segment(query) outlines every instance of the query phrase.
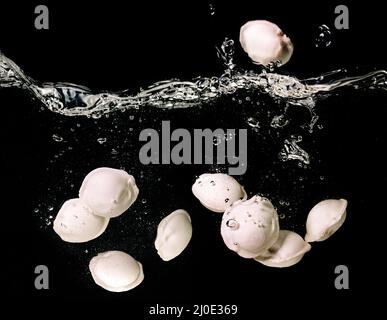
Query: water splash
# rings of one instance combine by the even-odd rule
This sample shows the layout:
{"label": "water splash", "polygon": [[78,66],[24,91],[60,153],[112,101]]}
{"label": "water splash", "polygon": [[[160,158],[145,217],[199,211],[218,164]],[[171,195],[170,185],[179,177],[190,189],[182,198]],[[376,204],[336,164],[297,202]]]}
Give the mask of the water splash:
{"label": "water splash", "polygon": [[200,77],[190,80],[171,79],[154,83],[147,88],[132,95],[127,91],[94,93],[89,88],[69,83],[40,83],[30,78],[12,61],[0,52],[0,88],[15,87],[28,90],[51,111],[67,116],[86,116],[98,118],[105,114],[119,110],[136,109],[143,107],[170,108],[186,108],[198,105],[202,105],[219,97],[232,94],[241,89],[248,90],[254,90],[258,94],[264,94],[279,100],[284,100],[289,105],[294,105],[306,107],[310,110],[312,120],[309,128],[310,132],[318,118],[313,109],[320,93],[327,93],[342,87],[359,86],[366,88],[387,90],[387,72],[383,70],[374,71],[364,75],[353,77],[348,77],[345,70],[337,70],[315,78],[307,79],[303,81],[291,76],[268,72],[265,70],[259,73],[251,71],[235,70],[235,65],[233,61],[234,49],[234,41],[226,38],[221,47],[217,49],[218,55],[227,69],[221,76],[207,77]]}
{"label": "water splash", "polygon": [[280,160],[285,161],[292,160],[296,160],[306,165],[310,165],[310,158],[309,154],[298,145],[303,140],[302,136],[296,136],[294,135],[290,137],[291,138],[285,140],[284,147],[281,151],[279,155]]}
{"label": "water splash", "polygon": [[318,34],[315,40],[315,46],[319,48],[325,48],[329,46],[330,46],[332,39],[332,35],[330,30],[328,26],[326,25],[320,25],[318,28]]}

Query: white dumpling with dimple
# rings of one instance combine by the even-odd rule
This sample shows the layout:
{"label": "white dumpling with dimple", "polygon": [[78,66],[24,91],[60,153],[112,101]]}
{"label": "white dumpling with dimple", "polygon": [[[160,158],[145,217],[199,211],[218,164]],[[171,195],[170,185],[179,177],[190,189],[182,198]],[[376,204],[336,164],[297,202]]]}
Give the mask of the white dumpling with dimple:
{"label": "white dumpling with dimple", "polygon": [[226,245],[230,249],[234,251],[244,258],[254,258],[263,253],[273,245],[278,238],[279,230],[278,214],[272,204],[268,199],[259,196],[255,196],[250,199],[245,201],[236,201],[231,207],[227,209],[223,215],[221,226],[221,234]]}
{"label": "white dumpling with dimple", "polygon": [[101,253],[91,259],[89,266],[90,271],[96,284],[109,291],[116,292],[121,292],[130,290],[139,285],[144,280],[144,272],[143,274],[142,264],[129,255],[124,252],[118,251],[106,251],[108,252]]}
{"label": "white dumpling with dimple", "polygon": [[76,198],[67,201],[63,204],[54,221],[53,226],[54,231],[60,236],[62,240],[73,243],[86,242],[96,238],[104,232],[110,219],[94,215],[91,209],[80,199]]}
{"label": "white dumpling with dimple", "polygon": [[341,227],[345,220],[346,216],[347,200],[343,199],[338,200],[334,199],[329,199],[320,202],[312,208],[307,218],[306,227],[307,232],[304,239],[308,242],[322,241],[327,239],[333,234]]}
{"label": "white dumpling with dimple", "polygon": [[178,209],[163,219],[158,225],[157,234],[155,242],[155,247],[159,255],[164,261],[168,261],[173,259],[182,253],[189,243],[192,236],[192,230],[191,219],[188,213],[184,210]]}
{"label": "white dumpling with dimple", "polygon": [[79,192],[79,196],[93,211],[97,215],[110,218],[119,216],[129,208],[137,198],[139,191],[138,187],[136,185],[134,177],[130,175],[125,171],[111,168],[102,167],[91,171],[85,178]]}
{"label": "white dumpling with dimple", "polygon": [[240,42],[243,49],[254,62],[266,66],[274,63],[278,66],[287,63],[292,55],[293,51],[293,45],[291,41],[276,24],[270,22],[265,20],[256,20],[254,21],[250,21],[243,25],[240,30]]}
{"label": "white dumpling with dimple", "polygon": [[192,187],[192,191],[195,197],[208,209],[214,212],[222,213],[234,202],[241,199],[245,200],[247,196],[243,187],[231,176],[221,173],[216,173],[212,174],[208,173],[198,177]]}
{"label": "white dumpling with dimple", "polygon": [[305,241],[301,236],[294,232],[286,230],[279,230],[279,236],[277,240],[272,247],[268,249],[265,253],[255,258],[255,260],[267,266],[280,268],[293,266],[300,261],[306,252],[308,252],[311,248],[310,244]]}

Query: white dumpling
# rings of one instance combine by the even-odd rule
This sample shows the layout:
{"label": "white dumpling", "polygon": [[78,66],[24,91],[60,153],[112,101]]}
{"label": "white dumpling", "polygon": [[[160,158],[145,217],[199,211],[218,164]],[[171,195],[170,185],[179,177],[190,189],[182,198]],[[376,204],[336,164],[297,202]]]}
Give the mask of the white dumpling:
{"label": "white dumpling", "polygon": [[134,177],[130,175],[125,171],[116,169],[103,167],[91,171],[85,178],[79,192],[79,196],[93,211],[97,215],[110,218],[119,216],[129,208],[137,198],[139,191],[138,187],[136,185]]}
{"label": "white dumpling", "polygon": [[189,214],[184,210],[178,209],[163,219],[158,225],[157,234],[155,242],[155,247],[160,257],[165,261],[171,260],[180,255],[182,251],[186,248],[189,243],[192,236],[192,229],[191,220]]}
{"label": "white dumpling", "polygon": [[234,202],[238,200],[245,199],[247,196],[245,191],[241,185],[232,177],[226,174],[218,173],[211,174],[207,173],[198,177],[192,187],[192,191],[195,197],[208,209],[214,212],[222,213]]}
{"label": "white dumpling", "polygon": [[243,25],[240,30],[240,42],[243,49],[254,62],[266,66],[273,63],[277,65],[282,65],[288,62],[293,52],[293,45],[291,41],[276,24],[263,20],[256,20],[254,21],[250,21]]}
{"label": "white dumpling", "polygon": [[307,232],[304,239],[308,242],[322,241],[327,239],[333,234],[341,227],[345,220],[346,216],[347,200],[343,199],[338,200],[332,199],[322,201],[313,207],[310,212],[307,218],[306,227]]}
{"label": "white dumpling", "polygon": [[245,201],[236,201],[231,207],[227,209],[223,215],[221,226],[221,235],[227,247],[234,251],[242,257],[247,258],[254,258],[265,252],[268,249],[276,242],[279,232],[279,225],[277,213],[271,202],[267,199],[259,196],[255,196],[250,199]]}
{"label": "white dumpling", "polygon": [[89,241],[96,238],[104,232],[110,219],[94,215],[91,209],[80,199],[76,198],[67,201],[63,204],[56,217],[53,224],[53,229],[64,241],[76,243]]}
{"label": "white dumpling", "polygon": [[91,274],[96,284],[109,291],[116,292],[120,292],[127,291],[136,287],[143,281],[144,277],[142,266],[142,264],[129,255],[124,252],[118,251],[106,251],[108,252],[101,253],[91,259],[89,267]]}
{"label": "white dumpling", "polygon": [[305,253],[309,251],[311,247],[301,236],[294,232],[286,230],[280,230],[278,239],[272,247],[268,249],[265,253],[260,256],[256,257],[255,260],[267,266],[280,268],[293,266],[301,260]]}

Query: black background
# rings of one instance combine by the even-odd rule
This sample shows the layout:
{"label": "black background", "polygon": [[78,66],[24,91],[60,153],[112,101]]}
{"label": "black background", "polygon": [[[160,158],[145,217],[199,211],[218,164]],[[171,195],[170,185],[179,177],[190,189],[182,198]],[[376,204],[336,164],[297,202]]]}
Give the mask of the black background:
{"label": "black background", "polygon": [[[197,203],[190,193],[190,187],[195,175],[204,172],[204,168],[172,167],[144,168],[148,180],[138,184],[147,197],[151,212],[156,223],[158,207],[164,214],[180,206],[192,212],[195,232],[191,245],[182,256],[168,264],[161,262],[157,255],[145,245],[145,252],[136,257],[144,263],[146,281],[136,289],[122,294],[109,293],[95,286],[86,270],[90,256],[73,258],[80,253],[75,249],[65,249],[50,229],[40,230],[31,213],[38,199],[44,199],[42,192],[44,183],[54,184],[55,172],[47,179],[46,165],[53,154],[50,129],[62,117],[48,112],[37,112],[41,105],[17,90],[0,90],[2,155],[4,187],[2,195],[5,236],[3,247],[7,248],[5,294],[16,299],[33,299],[42,304],[48,301],[70,299],[123,303],[134,312],[142,314],[154,303],[182,304],[205,303],[238,303],[243,315],[252,311],[256,314],[267,309],[298,315],[306,314],[302,305],[313,302],[317,311],[346,310],[356,296],[373,293],[373,288],[383,277],[383,270],[378,262],[383,253],[383,245],[378,236],[383,233],[384,196],[386,179],[384,150],[386,146],[385,119],[386,95],[378,92],[369,93],[360,91],[355,94],[344,90],[346,99],[331,97],[318,106],[324,128],[307,142],[319,159],[302,191],[292,190],[291,180],[298,170],[290,165],[289,174],[283,166],[272,185],[259,178],[274,160],[270,153],[263,159],[272,142],[249,136],[249,144],[262,143],[265,151],[249,148],[249,169],[242,181],[251,193],[262,191],[273,196],[289,194],[292,200],[298,195],[297,208],[305,212],[324,197],[343,197],[349,200],[348,217],[342,229],[329,240],[315,245],[299,265],[285,270],[270,269],[242,259],[227,250],[216,232],[219,217],[208,212]],[[250,19],[267,19],[277,23],[291,38],[295,47],[294,55],[282,71],[303,78],[344,67],[358,74],[375,69],[386,69],[384,43],[385,29],[382,5],[375,2],[347,3],[350,14],[350,29],[334,30],[334,8],[338,3],[321,2],[312,4],[251,1],[240,1],[227,3],[212,1],[216,15],[210,16],[209,2],[197,1],[124,3],[111,1],[98,4],[66,1],[45,2],[50,8],[50,29],[39,31],[34,28],[34,9],[40,2],[15,1],[2,4],[0,26],[0,49],[34,79],[45,81],[63,81],[86,85],[94,90],[135,89],[155,81],[174,77],[189,78],[200,75],[220,74],[223,68],[216,57],[215,46],[221,44],[225,36],[237,40],[240,26]],[[231,103],[226,101],[202,115],[188,111],[177,111],[173,116],[175,127],[202,128],[208,127],[238,128],[244,120],[236,118],[237,108],[231,106],[230,117],[222,111]],[[116,160],[93,158],[93,150],[86,148],[79,161],[75,183],[79,183],[84,173],[100,165],[114,165]],[[34,266],[45,263],[50,269],[50,291],[38,291],[33,288]],[[350,290],[336,290],[333,284],[335,265],[346,264],[350,271]],[[327,48],[315,48],[314,43],[317,27],[325,23],[332,29],[332,44]],[[131,244],[120,244],[119,237],[109,237],[104,245],[101,239],[94,248],[95,252],[117,248],[130,252]],[[159,127],[162,119],[170,119],[170,113],[153,115],[151,111],[140,111],[145,125]],[[236,59],[239,66],[253,68],[237,45]],[[152,188],[145,185],[159,174],[170,183]],[[75,191],[56,197],[55,211]],[[327,178],[323,184],[315,182],[321,171]],[[301,223],[305,215],[294,224],[294,230],[302,232]],[[140,241],[151,241],[155,235],[151,232]],[[102,127],[109,126],[109,120],[101,119]],[[79,120],[87,128],[89,120]],[[116,223],[111,232],[120,228]],[[138,139],[135,129],[132,139]],[[134,150],[133,160],[139,151]],[[118,121],[124,123],[124,115]]]}

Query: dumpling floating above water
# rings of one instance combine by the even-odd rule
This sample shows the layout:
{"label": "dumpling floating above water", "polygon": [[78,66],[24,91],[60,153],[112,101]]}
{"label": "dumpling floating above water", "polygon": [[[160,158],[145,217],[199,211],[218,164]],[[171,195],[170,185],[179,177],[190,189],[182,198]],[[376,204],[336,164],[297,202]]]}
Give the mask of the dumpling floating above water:
{"label": "dumpling floating above water", "polygon": [[267,266],[280,268],[292,266],[296,264],[301,260],[305,253],[309,251],[311,247],[301,236],[294,232],[286,230],[280,230],[278,239],[271,248],[261,255],[255,258],[255,260]]}
{"label": "dumpling floating above water", "polygon": [[132,257],[124,252],[118,251],[106,251],[108,252],[101,253],[91,259],[89,267],[91,274],[96,284],[109,291],[116,292],[121,292],[131,290],[140,284],[144,280],[144,275],[141,263],[137,261]]}
{"label": "dumpling floating above water", "polygon": [[328,199],[320,202],[312,208],[307,218],[306,227],[307,232],[304,239],[308,242],[322,241],[327,239],[339,229],[343,224],[346,218],[347,200],[343,199],[338,200],[332,199]]}
{"label": "dumpling floating above water", "polygon": [[182,253],[189,243],[192,236],[192,229],[191,220],[189,214],[184,210],[180,209],[173,212],[162,220],[158,225],[157,234],[155,242],[155,247],[159,255],[164,261],[168,261],[173,259]]}
{"label": "dumpling floating above water", "polygon": [[243,187],[232,177],[226,174],[220,173],[215,173],[213,174],[207,173],[199,176],[192,187],[192,191],[195,197],[208,209],[214,212],[223,213],[234,202],[241,199],[246,200],[247,195]]}
{"label": "dumpling floating above water", "polygon": [[111,168],[102,167],[91,171],[85,178],[79,192],[79,196],[93,211],[97,215],[110,218],[119,216],[129,208],[137,198],[139,191],[138,187],[136,185],[134,177],[130,175],[125,171]]}
{"label": "dumpling floating above water", "polygon": [[106,218],[94,215],[92,211],[84,202],[77,198],[67,201],[63,204],[54,221],[53,226],[54,231],[65,241],[75,243],[86,242],[96,238],[104,232],[109,222],[109,218]]}
{"label": "dumpling floating above water", "polygon": [[240,30],[240,42],[243,49],[253,61],[254,63],[266,66],[273,64],[277,66],[283,65],[289,61],[293,53],[293,45],[291,41],[276,24],[270,22],[265,20],[256,20],[254,21],[250,21],[243,25]]}
{"label": "dumpling floating above water", "polygon": [[221,227],[221,234],[226,245],[230,249],[234,251],[244,258],[255,258],[267,250],[274,245],[278,238],[279,232],[279,225],[277,213],[271,202],[267,199],[259,196],[255,196],[250,199],[245,201],[236,201],[231,207],[227,209],[223,215]]}

